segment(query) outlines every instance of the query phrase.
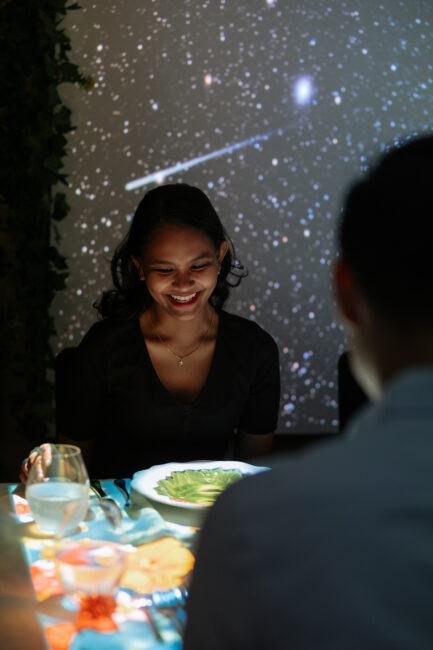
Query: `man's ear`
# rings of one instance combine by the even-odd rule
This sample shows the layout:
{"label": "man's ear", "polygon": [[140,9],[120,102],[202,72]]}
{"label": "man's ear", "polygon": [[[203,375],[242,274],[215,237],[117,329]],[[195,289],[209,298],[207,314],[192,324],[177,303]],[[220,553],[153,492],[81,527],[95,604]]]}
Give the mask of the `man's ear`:
{"label": "man's ear", "polygon": [[357,284],[352,272],[345,262],[341,259],[337,259],[334,265],[334,289],[339,309],[342,315],[349,323],[358,324],[358,296],[359,292]]}
{"label": "man's ear", "polygon": [[219,249],[217,257],[219,264],[221,264],[229,248],[229,246],[228,241],[224,240],[221,245]]}

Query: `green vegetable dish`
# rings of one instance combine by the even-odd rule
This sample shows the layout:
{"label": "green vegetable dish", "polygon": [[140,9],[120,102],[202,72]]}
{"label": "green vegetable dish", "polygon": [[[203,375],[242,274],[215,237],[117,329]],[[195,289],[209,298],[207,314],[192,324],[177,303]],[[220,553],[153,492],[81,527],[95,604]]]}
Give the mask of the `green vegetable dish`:
{"label": "green vegetable dish", "polygon": [[174,471],[167,477],[158,481],[155,489],[158,494],[183,502],[191,503],[203,506],[210,506],[223,491],[230,485],[242,478],[242,473],[238,470],[231,469],[229,470],[218,469],[213,469]]}

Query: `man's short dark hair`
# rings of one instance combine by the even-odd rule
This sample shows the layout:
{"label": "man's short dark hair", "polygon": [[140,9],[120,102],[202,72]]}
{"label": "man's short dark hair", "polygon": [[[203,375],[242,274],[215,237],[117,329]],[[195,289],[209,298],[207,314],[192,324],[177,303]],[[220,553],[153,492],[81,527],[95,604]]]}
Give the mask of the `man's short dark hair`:
{"label": "man's short dark hair", "polygon": [[384,316],[402,324],[433,327],[433,135],[425,135],[395,146],[384,154],[365,176],[351,187],[345,199],[338,231],[339,253],[353,273],[370,305]]}

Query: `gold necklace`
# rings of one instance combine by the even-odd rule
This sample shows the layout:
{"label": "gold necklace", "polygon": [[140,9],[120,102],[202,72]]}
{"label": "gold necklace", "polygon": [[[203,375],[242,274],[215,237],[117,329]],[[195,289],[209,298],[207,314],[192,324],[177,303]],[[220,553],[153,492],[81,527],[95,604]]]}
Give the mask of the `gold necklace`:
{"label": "gold necklace", "polygon": [[201,346],[206,337],[210,330],[213,323],[214,311],[212,309],[210,323],[200,341],[196,347],[188,353],[181,356],[174,352],[161,337],[155,328],[156,326],[155,322],[152,317],[153,329],[161,344],[172,354],[176,357],[178,367],[183,367],[185,358],[191,355],[198,350]]}

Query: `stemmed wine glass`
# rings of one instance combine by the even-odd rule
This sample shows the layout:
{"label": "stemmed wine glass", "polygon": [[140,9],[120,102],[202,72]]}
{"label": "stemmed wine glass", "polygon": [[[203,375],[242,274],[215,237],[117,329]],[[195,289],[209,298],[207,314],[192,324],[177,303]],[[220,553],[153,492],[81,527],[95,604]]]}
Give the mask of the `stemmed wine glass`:
{"label": "stemmed wine glass", "polygon": [[42,531],[60,537],[74,532],[80,522],[84,520],[88,511],[89,488],[89,478],[80,450],[77,446],[65,444],[51,444],[41,446],[38,450],[38,454],[30,470],[26,484],[25,496],[35,520]]}

